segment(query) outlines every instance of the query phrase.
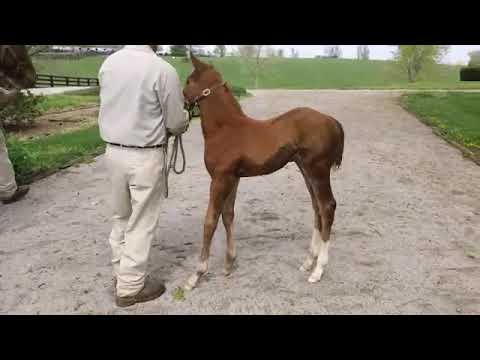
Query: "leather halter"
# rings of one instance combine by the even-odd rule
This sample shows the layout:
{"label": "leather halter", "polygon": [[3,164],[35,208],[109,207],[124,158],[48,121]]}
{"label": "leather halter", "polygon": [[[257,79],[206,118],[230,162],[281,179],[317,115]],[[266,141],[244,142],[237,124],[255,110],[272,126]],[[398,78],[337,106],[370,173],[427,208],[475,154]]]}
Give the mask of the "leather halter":
{"label": "leather halter", "polygon": [[223,82],[223,83],[215,85],[215,86],[202,90],[201,94],[195,97],[192,102],[185,102],[185,110],[188,110],[190,121],[193,117],[193,111],[196,106],[198,106],[200,101],[206,98],[212,94],[215,90],[224,86],[226,86],[227,82]]}
{"label": "leather halter", "polygon": [[226,82],[223,82],[223,83],[215,85],[215,86],[209,88],[205,88],[201,93],[201,94],[195,97],[192,103],[193,105],[197,105],[200,101],[211,95],[215,90],[224,86],[226,86]]}

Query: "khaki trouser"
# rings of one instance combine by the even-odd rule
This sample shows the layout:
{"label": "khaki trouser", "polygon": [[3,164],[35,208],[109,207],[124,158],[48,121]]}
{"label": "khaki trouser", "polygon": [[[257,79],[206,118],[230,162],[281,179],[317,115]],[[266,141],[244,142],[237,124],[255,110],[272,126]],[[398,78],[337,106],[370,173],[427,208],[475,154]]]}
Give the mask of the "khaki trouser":
{"label": "khaki trouser", "polygon": [[114,274],[117,278],[117,297],[132,296],[140,292],[144,285],[150,250],[159,218],[160,208],[164,194],[164,181],[163,176],[164,154],[162,149],[139,149],[123,148],[107,145],[105,159],[110,178],[111,192],[111,201],[113,220],[113,227],[109,240],[112,250],[112,261]]}
{"label": "khaki trouser", "polygon": [[12,164],[9,159],[8,152],[4,135],[2,130],[0,128],[0,200],[4,200],[10,198],[14,194],[17,189],[17,185],[15,180],[15,176]]}

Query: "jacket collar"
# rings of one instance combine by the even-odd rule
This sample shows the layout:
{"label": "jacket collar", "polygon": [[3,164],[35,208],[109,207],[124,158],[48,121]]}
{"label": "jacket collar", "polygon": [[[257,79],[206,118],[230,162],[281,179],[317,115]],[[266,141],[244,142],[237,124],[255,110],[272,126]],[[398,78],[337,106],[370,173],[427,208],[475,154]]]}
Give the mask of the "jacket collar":
{"label": "jacket collar", "polygon": [[123,48],[130,50],[147,52],[148,53],[154,53],[152,49],[149,45],[125,45],[125,47]]}

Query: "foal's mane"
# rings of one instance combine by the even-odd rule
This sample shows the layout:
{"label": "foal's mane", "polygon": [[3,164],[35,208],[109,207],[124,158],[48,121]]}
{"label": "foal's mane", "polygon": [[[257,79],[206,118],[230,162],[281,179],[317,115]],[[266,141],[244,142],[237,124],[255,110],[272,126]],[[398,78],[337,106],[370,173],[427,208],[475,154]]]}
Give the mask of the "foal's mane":
{"label": "foal's mane", "polygon": [[226,86],[227,91],[231,96],[232,102],[236,109],[243,115],[243,110],[239,102],[233,93],[233,92],[229,86],[227,84]]}

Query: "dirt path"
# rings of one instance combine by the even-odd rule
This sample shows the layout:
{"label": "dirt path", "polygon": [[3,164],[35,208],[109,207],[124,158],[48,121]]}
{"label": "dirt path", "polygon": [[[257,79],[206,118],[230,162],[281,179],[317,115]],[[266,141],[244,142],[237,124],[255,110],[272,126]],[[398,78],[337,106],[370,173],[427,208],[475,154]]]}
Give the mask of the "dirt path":
{"label": "dirt path", "polygon": [[34,95],[51,95],[67,93],[73,91],[86,90],[91,88],[89,87],[77,87],[71,86],[69,87],[58,87],[42,88],[38,88],[28,89],[28,91],[32,93]]}
{"label": "dirt path", "polygon": [[301,176],[294,165],[267,177],[241,180],[237,205],[236,232],[238,243],[239,267],[230,279],[222,276],[224,233],[221,225],[214,240],[209,277],[182,302],[172,292],[193,272],[201,239],[203,217],[207,202],[209,179],[203,165],[203,142],[198,122],[193,124],[184,141],[188,158],[187,174],[171,178],[171,196],[161,209],[162,220],[152,254],[152,270],[160,272],[167,282],[168,293],[159,300],[124,310],[115,308],[111,296],[110,253],[107,238],[110,228],[105,197],[108,187],[101,157],[96,163],[73,168],[36,183],[25,201],[9,206],[0,206],[0,313],[157,314],[429,314],[480,314],[480,168],[432,133],[429,129],[399,107],[395,93],[365,92],[257,91],[257,96],[243,100],[245,111],[253,117],[266,118],[298,106],[311,106],[336,117],[345,125],[346,145],[343,167],[333,175],[333,186],[338,204],[330,261],[321,283],[312,285],[298,268],[305,257],[312,230],[310,200]]}
{"label": "dirt path", "polygon": [[49,113],[36,118],[33,126],[26,129],[22,129],[18,130],[14,133],[17,138],[24,139],[30,139],[34,137],[39,137],[48,136],[59,133],[68,132],[95,125],[98,118],[99,107],[95,105],[85,106],[85,107],[73,110],[67,110]]}

